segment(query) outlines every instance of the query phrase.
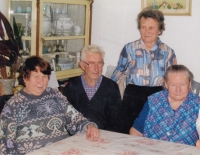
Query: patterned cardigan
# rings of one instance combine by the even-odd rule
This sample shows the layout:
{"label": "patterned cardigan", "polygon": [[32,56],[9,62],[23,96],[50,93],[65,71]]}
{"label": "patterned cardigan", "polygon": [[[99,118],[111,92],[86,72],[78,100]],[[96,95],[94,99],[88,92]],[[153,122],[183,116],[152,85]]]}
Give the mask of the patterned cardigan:
{"label": "patterned cardigan", "polygon": [[63,139],[69,137],[69,134],[73,134],[84,131],[85,126],[91,123],[68,102],[66,97],[62,95],[59,91],[51,88],[47,88],[40,96],[36,96],[30,95],[26,93],[22,90],[13,96],[5,105],[0,117],[0,154],[25,154],[30,152],[36,149],[38,149],[55,142]]}

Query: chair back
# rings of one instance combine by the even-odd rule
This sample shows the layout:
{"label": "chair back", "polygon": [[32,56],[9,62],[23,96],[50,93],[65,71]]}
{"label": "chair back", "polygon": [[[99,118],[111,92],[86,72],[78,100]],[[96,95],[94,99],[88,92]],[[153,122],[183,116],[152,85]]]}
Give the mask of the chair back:
{"label": "chair back", "polygon": [[199,96],[200,94],[200,83],[195,81],[194,79],[192,82],[192,89],[195,94]]}
{"label": "chair back", "polygon": [[116,66],[109,65],[107,68],[107,70],[105,76],[109,78],[111,78],[111,77],[113,73],[116,68]]}

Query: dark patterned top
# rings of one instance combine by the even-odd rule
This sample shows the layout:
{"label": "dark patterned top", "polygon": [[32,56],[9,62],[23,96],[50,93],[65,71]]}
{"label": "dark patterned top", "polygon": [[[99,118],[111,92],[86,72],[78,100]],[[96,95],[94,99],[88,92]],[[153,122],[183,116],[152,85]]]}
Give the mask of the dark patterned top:
{"label": "dark patterned top", "polygon": [[69,137],[69,133],[74,134],[78,132],[84,131],[85,126],[91,123],[68,102],[66,97],[62,95],[59,91],[51,88],[47,88],[45,92],[39,96],[35,96],[27,94],[22,90],[18,93],[13,96],[5,105],[0,118],[0,154],[25,154],[55,142],[63,139]]}

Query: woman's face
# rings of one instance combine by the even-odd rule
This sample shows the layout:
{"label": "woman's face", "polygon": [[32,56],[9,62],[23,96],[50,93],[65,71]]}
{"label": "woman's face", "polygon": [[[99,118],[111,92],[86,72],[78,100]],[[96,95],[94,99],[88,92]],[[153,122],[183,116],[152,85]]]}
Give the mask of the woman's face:
{"label": "woman's face", "polygon": [[186,98],[190,89],[191,85],[191,83],[189,81],[188,76],[186,72],[177,72],[173,73],[169,73],[168,75],[168,79],[165,83],[165,87],[168,89],[169,95],[169,100],[173,102],[183,102]]}
{"label": "woman's face", "polygon": [[33,71],[31,71],[30,76],[29,78],[24,78],[25,86],[26,84],[25,91],[29,94],[31,94],[37,96],[41,95],[45,90],[48,84],[49,78],[48,78],[49,76],[48,75],[44,75],[41,71],[40,73],[40,69],[37,67],[36,67],[38,71],[39,72]]}
{"label": "woman's face", "polygon": [[142,17],[140,21],[140,31],[141,37],[145,43],[151,44],[155,44],[161,31],[160,31],[158,26],[159,26],[158,22],[151,18],[146,18]]}

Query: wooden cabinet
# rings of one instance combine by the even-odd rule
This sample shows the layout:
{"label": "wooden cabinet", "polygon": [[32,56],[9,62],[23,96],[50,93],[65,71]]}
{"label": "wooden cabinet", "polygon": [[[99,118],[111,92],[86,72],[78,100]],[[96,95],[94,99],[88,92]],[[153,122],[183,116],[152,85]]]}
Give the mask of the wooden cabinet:
{"label": "wooden cabinet", "polygon": [[38,55],[42,57],[50,63],[52,67],[56,72],[57,79],[62,79],[76,76],[81,75],[83,71],[78,67],[78,63],[80,58],[80,51],[84,46],[89,44],[90,40],[90,33],[91,11],[91,5],[94,0],[7,0],[7,17],[12,24],[14,16],[17,23],[23,34],[22,38],[23,42],[23,58],[25,59],[29,56],[34,55]]}

